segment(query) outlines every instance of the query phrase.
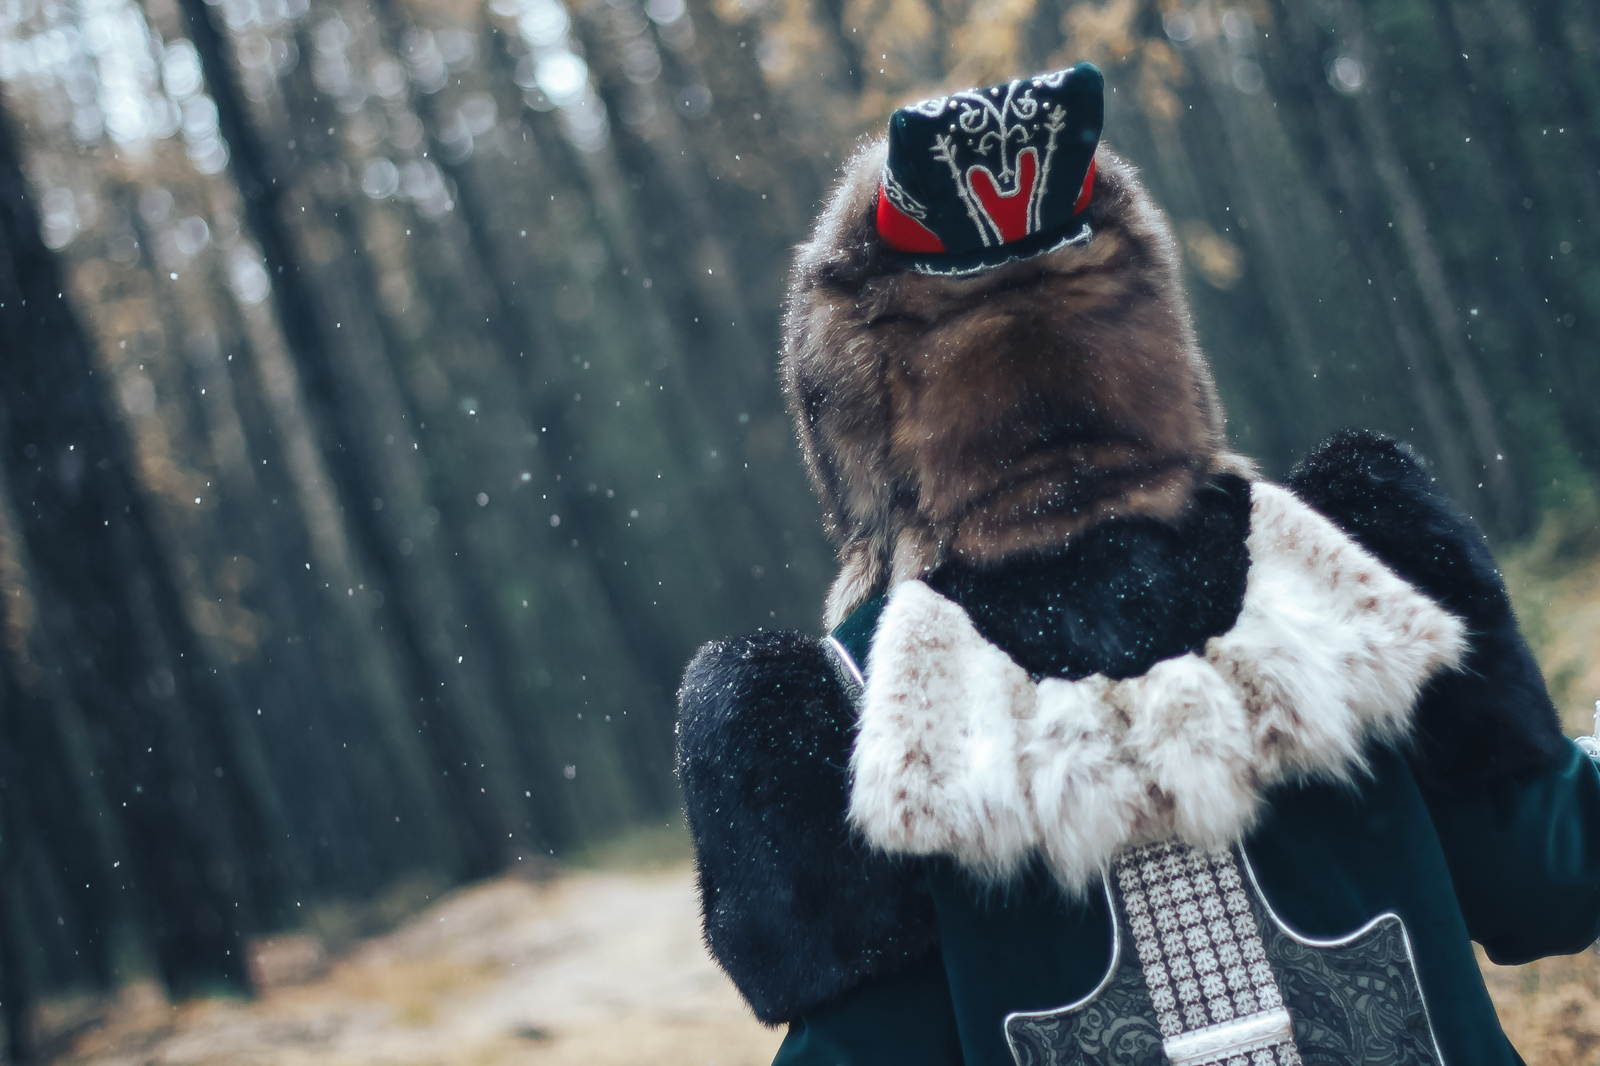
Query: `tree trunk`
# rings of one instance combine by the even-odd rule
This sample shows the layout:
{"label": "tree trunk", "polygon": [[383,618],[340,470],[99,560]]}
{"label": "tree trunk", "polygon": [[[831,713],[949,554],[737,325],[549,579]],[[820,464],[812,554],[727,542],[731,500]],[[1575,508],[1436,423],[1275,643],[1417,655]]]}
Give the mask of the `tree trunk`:
{"label": "tree trunk", "polygon": [[[302,261],[284,214],[292,180],[250,120],[225,44],[203,0],[184,0],[183,7],[219,110],[219,126],[231,149],[231,165],[246,199],[246,217],[263,250],[285,338],[310,395],[319,401],[318,435],[340,489],[344,515],[397,606],[389,612],[419,701],[412,706],[452,812],[451,819],[468,876],[484,876],[502,868],[526,823],[508,759],[515,749],[504,737],[500,707],[479,683],[480,668],[459,671],[441,634],[432,633],[441,605],[450,603],[452,583],[440,572],[420,588],[414,580],[421,557],[407,564],[370,500],[395,497],[383,486],[399,467],[376,468],[368,450],[384,431],[419,421],[407,417],[385,363],[381,326],[376,319],[377,294],[364,263],[350,253],[350,230],[335,228],[332,235],[345,254],[338,274],[310,270]],[[328,139],[317,130],[306,130],[300,152],[324,152]],[[330,319],[339,322],[339,355],[328,340]],[[347,213],[334,226],[349,226]]]}
{"label": "tree trunk", "polygon": [[199,657],[140,498],[128,479],[128,448],[102,407],[87,340],[60,294],[66,290],[54,259],[42,244],[10,126],[0,119],[0,246],[9,253],[0,261],[0,347],[11,353],[50,352],[50,357],[0,359],[0,454],[35,577],[50,641],[74,658],[68,685],[95,732],[107,797],[127,805],[121,817],[131,866],[163,978],[179,996],[209,986],[248,989],[239,936],[253,921],[252,899],[232,875],[243,869],[238,847],[255,839],[254,812],[237,807],[239,796],[222,780],[236,767],[216,726],[224,711],[208,678],[198,673]]}
{"label": "tree trunk", "polygon": [[1470,448],[1449,417],[1444,395],[1433,372],[1434,357],[1425,340],[1426,329],[1414,314],[1409,296],[1400,290],[1398,268],[1380,234],[1378,193],[1361,162],[1368,155],[1345,127],[1338,102],[1321,76],[1323,46],[1304,6],[1286,1],[1274,4],[1275,22],[1292,46],[1269,51],[1268,56],[1277,56],[1279,96],[1294,118],[1286,125],[1300,134],[1308,173],[1323,176],[1330,200],[1339,205],[1349,244],[1357,255],[1386,314],[1395,346],[1399,371],[1408,379],[1424,425],[1435,445],[1431,455],[1452,495],[1465,502],[1475,498],[1477,478],[1467,456],[1483,449],[1479,440]]}
{"label": "tree trunk", "polygon": [[1471,509],[1476,498],[1487,503],[1487,524],[1505,534],[1516,534],[1528,528],[1531,518],[1526,492],[1515,481],[1496,417],[1480,373],[1465,346],[1465,316],[1452,293],[1441,258],[1430,232],[1421,198],[1396,148],[1393,133],[1379,99],[1377,84],[1378,58],[1366,39],[1362,13],[1356,0],[1335,0],[1341,36],[1368,72],[1368,83],[1352,95],[1367,156],[1391,207],[1436,342],[1464,411],[1477,462],[1472,464],[1488,491],[1485,498],[1470,490],[1460,498]]}

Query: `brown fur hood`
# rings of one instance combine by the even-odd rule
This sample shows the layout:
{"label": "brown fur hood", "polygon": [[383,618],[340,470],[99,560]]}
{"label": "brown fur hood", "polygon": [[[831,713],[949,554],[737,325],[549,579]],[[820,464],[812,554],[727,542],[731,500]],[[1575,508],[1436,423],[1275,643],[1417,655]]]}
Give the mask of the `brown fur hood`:
{"label": "brown fur hood", "polygon": [[806,461],[844,564],[826,609],[830,628],[881,586],[920,575],[950,557],[981,563],[1065,543],[1072,534],[1104,518],[1136,514],[1176,519],[1206,476],[1220,469],[1252,474],[1247,461],[1229,452],[1212,374],[1196,342],[1170,226],[1126,162],[1102,145],[1087,219],[1091,239],[965,276],[940,276],[911,272],[875,231],[876,197],[886,149],[881,138],[858,150],[795,264],[784,325],[783,382]]}

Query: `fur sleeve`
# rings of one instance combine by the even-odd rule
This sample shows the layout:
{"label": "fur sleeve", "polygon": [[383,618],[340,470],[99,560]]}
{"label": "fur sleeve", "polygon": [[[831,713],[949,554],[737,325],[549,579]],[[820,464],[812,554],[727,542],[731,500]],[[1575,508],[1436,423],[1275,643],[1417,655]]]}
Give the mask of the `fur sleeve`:
{"label": "fur sleeve", "polygon": [[916,886],[916,867],[870,850],[846,825],[849,755],[855,729],[855,709],[828,648],[818,639],[788,633],[774,633],[706,645],[689,666],[680,695],[678,769],[697,858],[706,942],[762,1022],[779,1024],[847,991],[869,977],[896,971],[926,954],[936,941],[931,898]]}
{"label": "fur sleeve", "polygon": [[1427,786],[1446,788],[1556,763],[1564,751],[1562,727],[1537,665],[1520,631],[1501,577],[1478,527],[1443,496],[1414,452],[1394,440],[1373,433],[1344,431],[1301,462],[1288,478],[1289,488],[1359,541],[1399,575],[1467,623],[1471,646],[1460,670],[1436,676],[1420,697],[1417,709],[1417,773]]}

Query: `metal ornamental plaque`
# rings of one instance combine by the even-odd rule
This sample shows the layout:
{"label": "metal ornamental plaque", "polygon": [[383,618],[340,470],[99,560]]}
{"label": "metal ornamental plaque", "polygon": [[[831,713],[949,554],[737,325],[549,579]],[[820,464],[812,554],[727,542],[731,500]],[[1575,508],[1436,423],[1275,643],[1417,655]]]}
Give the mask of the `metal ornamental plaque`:
{"label": "metal ornamental plaque", "polygon": [[1050,1011],[1012,1013],[1005,1021],[1005,1035],[1017,1066],[1343,1066],[1443,1066],[1417,979],[1408,937],[1399,916],[1385,913],[1346,937],[1321,941],[1292,932],[1266,903],[1245,856],[1236,848],[1203,853],[1175,840],[1129,850],[1116,861],[1106,887],[1115,921],[1111,964],[1100,985],[1083,1000]]}

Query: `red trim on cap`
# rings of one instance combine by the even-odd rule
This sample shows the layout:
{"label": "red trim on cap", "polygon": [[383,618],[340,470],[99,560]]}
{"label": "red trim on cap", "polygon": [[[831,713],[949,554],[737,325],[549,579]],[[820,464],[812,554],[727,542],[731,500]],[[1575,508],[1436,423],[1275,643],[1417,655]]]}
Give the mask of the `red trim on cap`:
{"label": "red trim on cap", "polygon": [[1035,184],[1038,174],[1038,154],[1035,148],[1021,150],[1017,158],[1017,176],[1011,193],[1001,193],[991,172],[981,165],[973,166],[968,172],[968,182],[972,192],[1000,236],[1003,244],[1021,240],[1029,234],[1030,211]]}
{"label": "red trim on cap", "polygon": [[946,249],[939,237],[917,220],[893,205],[880,184],[876,220],[878,232],[889,245],[899,251],[914,253],[943,253]]}
{"label": "red trim on cap", "polygon": [[1092,189],[1096,175],[1096,166],[1095,161],[1092,157],[1079,196],[1073,206],[1073,214],[1075,215],[1083,211],[1089,204],[1091,197]]}

